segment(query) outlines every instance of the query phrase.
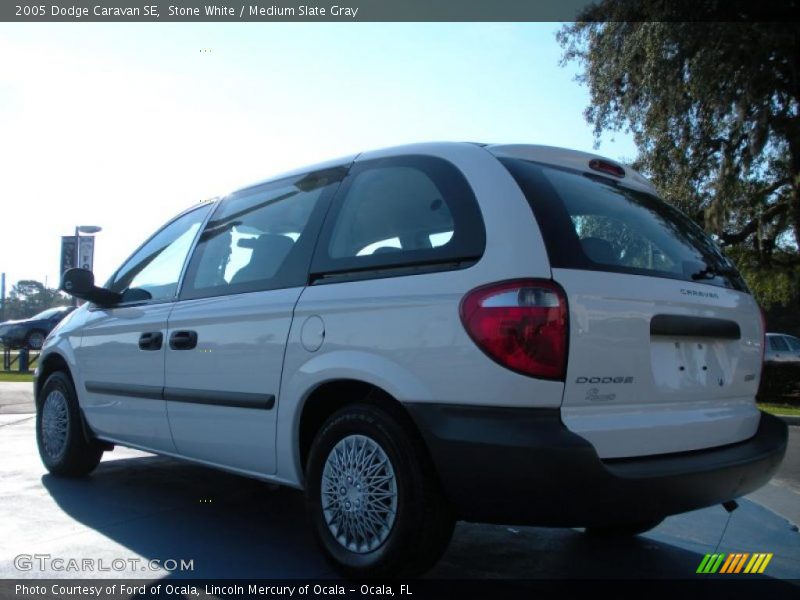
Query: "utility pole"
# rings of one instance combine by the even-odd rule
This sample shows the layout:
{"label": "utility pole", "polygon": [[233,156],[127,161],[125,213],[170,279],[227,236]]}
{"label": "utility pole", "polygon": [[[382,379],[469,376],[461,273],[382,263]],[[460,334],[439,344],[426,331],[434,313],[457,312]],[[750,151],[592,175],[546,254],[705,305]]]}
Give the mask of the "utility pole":
{"label": "utility pole", "polygon": [[0,276],[0,322],[5,321],[5,315],[6,281],[5,273],[3,272]]}
{"label": "utility pole", "polygon": [[[76,226],[74,235],[75,241],[74,259],[73,264],[74,268],[80,267],[80,230],[79,226]],[[77,296],[72,296],[71,300],[74,307],[79,307],[79,302]]]}

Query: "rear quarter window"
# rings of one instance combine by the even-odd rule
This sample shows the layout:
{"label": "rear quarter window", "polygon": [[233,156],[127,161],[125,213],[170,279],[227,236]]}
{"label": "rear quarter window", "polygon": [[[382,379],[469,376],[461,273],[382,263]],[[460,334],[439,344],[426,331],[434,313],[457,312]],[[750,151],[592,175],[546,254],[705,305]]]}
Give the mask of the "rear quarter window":
{"label": "rear quarter window", "polygon": [[390,276],[393,270],[416,266],[452,264],[453,268],[473,262],[482,256],[485,245],[484,226],[473,191],[459,169],[444,159],[426,156],[401,156],[360,162],[354,165],[337,193],[329,216],[322,231],[312,267],[313,274],[324,275],[372,271],[374,276]]}

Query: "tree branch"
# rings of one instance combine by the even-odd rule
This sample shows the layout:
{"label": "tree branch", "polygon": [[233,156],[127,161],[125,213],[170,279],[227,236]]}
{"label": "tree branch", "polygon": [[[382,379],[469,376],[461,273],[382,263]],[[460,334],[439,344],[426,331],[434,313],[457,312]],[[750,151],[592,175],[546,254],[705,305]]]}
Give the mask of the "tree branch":
{"label": "tree branch", "polygon": [[750,220],[739,232],[733,233],[721,233],[719,236],[724,246],[740,244],[745,241],[750,235],[756,232],[759,222],[763,220],[768,221],[776,216],[787,212],[789,207],[787,203],[779,203],[771,206],[760,215]]}

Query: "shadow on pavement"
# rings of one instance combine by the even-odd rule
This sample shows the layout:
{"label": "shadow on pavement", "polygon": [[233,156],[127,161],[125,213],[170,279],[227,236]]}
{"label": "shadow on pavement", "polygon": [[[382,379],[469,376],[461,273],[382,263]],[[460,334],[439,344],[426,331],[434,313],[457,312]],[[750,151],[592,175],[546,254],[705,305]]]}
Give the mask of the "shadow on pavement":
{"label": "shadow on pavement", "polygon": [[[119,460],[103,461],[91,477],[72,481],[45,474],[41,481],[61,509],[74,519],[147,559],[194,560],[194,572],[173,572],[174,577],[230,578],[326,577],[333,576],[316,548],[305,517],[302,493],[286,488],[275,488],[258,481],[163,457],[144,457]],[[108,554],[107,563],[118,557]]]}
{"label": "shadow on pavement", "polygon": [[[194,571],[170,573],[169,578],[328,578],[334,575],[315,546],[306,518],[301,492],[264,483],[169,458],[147,457],[103,461],[93,475],[81,480],[64,480],[46,474],[41,481],[61,509],[71,517],[146,559],[194,560]],[[437,578],[693,578],[704,552],[692,551],[644,536],[615,540],[592,537],[578,530],[502,526],[460,523],[448,552],[428,577]],[[117,557],[109,553],[105,558],[109,562]]]}

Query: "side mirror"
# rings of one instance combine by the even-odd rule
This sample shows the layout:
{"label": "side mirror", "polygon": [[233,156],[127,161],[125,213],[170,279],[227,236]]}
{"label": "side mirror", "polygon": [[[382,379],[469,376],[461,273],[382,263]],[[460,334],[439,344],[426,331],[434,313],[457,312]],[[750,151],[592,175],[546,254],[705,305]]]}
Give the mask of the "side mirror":
{"label": "side mirror", "polygon": [[105,288],[96,287],[94,283],[94,276],[92,272],[88,270],[79,268],[73,268],[68,270],[63,274],[62,279],[61,289],[72,296],[83,299],[101,306],[108,306],[119,303],[121,299],[121,295]]}

